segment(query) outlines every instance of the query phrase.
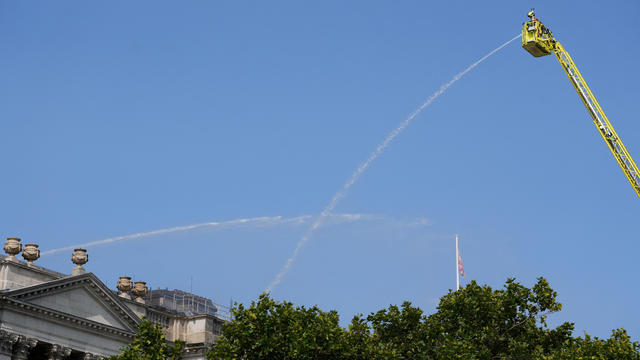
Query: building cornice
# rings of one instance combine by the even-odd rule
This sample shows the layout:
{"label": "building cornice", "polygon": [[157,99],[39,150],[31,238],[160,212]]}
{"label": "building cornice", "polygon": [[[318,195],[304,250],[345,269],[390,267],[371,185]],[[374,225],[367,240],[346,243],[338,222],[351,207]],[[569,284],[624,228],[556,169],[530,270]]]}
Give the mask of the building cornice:
{"label": "building cornice", "polygon": [[30,271],[46,275],[52,278],[57,279],[62,278],[68,276],[68,275],[61,273],[48,269],[35,265],[27,265],[27,263],[17,259],[13,260],[8,260],[8,257],[3,257],[0,261],[0,266],[4,265],[13,266],[24,269]]}
{"label": "building cornice", "polygon": [[122,320],[129,331],[135,332],[140,320],[136,314],[127,306],[123,304],[121,299],[116,295],[114,295],[92,272],[80,275],[67,277],[32,286],[10,291],[4,294],[3,298],[12,299],[21,302],[26,299],[43,296],[60,292],[65,291],[73,287],[83,287],[88,290],[95,296],[108,308]]}
{"label": "building cornice", "polygon": [[80,329],[84,331],[90,331],[102,335],[106,335],[116,337],[125,338],[129,340],[133,338],[135,332],[121,329],[69,314],[41,306],[29,303],[5,296],[0,296],[0,309],[12,309],[24,314],[60,323]]}

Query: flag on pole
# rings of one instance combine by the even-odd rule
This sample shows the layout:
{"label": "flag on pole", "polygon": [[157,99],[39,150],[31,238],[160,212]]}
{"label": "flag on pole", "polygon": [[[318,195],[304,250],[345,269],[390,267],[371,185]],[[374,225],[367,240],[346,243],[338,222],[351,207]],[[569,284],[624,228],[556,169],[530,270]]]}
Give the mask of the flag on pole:
{"label": "flag on pole", "polygon": [[460,275],[464,278],[462,279],[466,279],[464,270],[462,258],[460,253],[458,253],[458,267]]}

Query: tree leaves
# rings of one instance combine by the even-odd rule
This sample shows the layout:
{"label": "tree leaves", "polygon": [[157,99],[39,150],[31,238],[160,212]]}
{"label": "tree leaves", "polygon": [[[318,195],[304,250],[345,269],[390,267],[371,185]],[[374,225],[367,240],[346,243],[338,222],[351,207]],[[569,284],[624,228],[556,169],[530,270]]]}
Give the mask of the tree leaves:
{"label": "tree leaves", "polygon": [[344,329],[340,327],[338,314],[334,311],[324,312],[315,306],[310,308],[302,307],[295,307],[289,302],[276,302],[266,294],[261,294],[257,302],[253,301],[247,309],[241,303],[233,311],[234,321],[223,325],[223,337],[219,339],[214,348],[209,354],[209,359],[332,359],[339,359],[342,354],[349,352],[348,346],[349,340]]}
{"label": "tree leaves", "polygon": [[118,355],[110,357],[109,360],[181,360],[185,342],[181,341],[176,341],[171,347],[167,342],[160,326],[149,321],[143,318],[138,327],[138,333],[136,334],[132,343],[122,349],[122,353]]}
{"label": "tree leaves", "polygon": [[435,313],[427,315],[407,301],[400,306],[393,305],[367,316],[359,315],[354,317],[347,329],[340,327],[336,311],[324,312],[316,307],[296,307],[290,302],[277,302],[264,293],[248,307],[237,305],[233,312],[235,320],[223,326],[223,335],[208,354],[208,359],[302,359],[395,360],[399,359],[424,360],[474,359],[483,360],[503,359],[576,360],[640,360],[640,344],[632,341],[624,329],[615,330],[607,341],[589,336],[573,337],[574,324],[567,322],[550,329],[546,321],[549,314],[559,311],[563,308],[557,300],[557,295],[545,278],[539,278],[533,288],[528,288],[509,278],[501,289],[493,289],[486,285],[482,286],[473,281],[456,292],[451,291],[442,297]]}

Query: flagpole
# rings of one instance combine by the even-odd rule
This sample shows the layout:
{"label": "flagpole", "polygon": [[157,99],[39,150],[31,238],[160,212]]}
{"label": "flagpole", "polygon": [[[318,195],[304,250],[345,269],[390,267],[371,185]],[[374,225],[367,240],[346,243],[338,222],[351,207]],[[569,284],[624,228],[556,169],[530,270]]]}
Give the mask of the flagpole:
{"label": "flagpole", "polygon": [[455,260],[456,268],[456,291],[459,290],[460,286],[459,279],[459,258],[458,239],[458,234],[455,235],[456,245],[456,262]]}

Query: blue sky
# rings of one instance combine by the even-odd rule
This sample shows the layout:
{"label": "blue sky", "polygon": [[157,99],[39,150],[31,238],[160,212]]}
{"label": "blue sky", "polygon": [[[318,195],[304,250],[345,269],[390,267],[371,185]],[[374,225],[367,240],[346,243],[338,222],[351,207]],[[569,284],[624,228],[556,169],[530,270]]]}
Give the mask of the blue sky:
{"label": "blue sky", "polygon": [[[244,2],[235,1],[41,2],[0,1],[0,132],[3,143],[0,234],[38,243],[43,251],[123,235],[192,224],[257,217],[317,215],[385,136],[455,74],[520,32],[530,6],[568,50],[633,156],[640,161],[640,129],[636,106],[640,73],[636,71],[639,2],[537,2],[507,1],[486,3],[402,1]],[[640,338],[639,290],[633,279],[637,271],[639,201],[597,133],[587,113],[554,57],[532,58],[516,41],[477,67],[430,106],[382,154],[335,209],[337,214],[366,214],[359,219],[328,221],[303,249],[291,272],[272,293],[276,298],[338,310],[344,320],[408,299],[431,313],[439,297],[455,286],[453,235],[459,233],[467,277],[498,287],[510,276],[530,286],[539,275],[549,279],[565,308],[552,322],[575,321],[577,330],[605,337],[612,328],[626,327],[635,339]],[[307,220],[200,228],[90,247],[88,268],[114,287],[118,276],[130,275],[155,287],[189,289],[220,302],[252,300],[269,285],[311,223]],[[70,273],[70,252],[41,257],[39,265]]]}

